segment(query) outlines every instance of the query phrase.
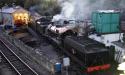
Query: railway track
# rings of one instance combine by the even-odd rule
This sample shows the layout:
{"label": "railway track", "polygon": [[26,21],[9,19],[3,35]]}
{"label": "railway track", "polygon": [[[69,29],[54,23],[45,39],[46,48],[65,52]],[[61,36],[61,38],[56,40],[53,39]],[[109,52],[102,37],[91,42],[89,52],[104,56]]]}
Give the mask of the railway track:
{"label": "railway track", "polygon": [[7,74],[12,75],[18,75],[18,74],[14,69],[13,67],[12,69],[12,67],[1,53],[0,51],[1,62],[0,60],[0,75],[9,75]]}
{"label": "railway track", "polygon": [[17,73],[19,75],[39,75],[32,69],[22,60],[10,49],[12,48],[9,48],[1,39],[0,41],[0,52],[3,56],[8,62]]}

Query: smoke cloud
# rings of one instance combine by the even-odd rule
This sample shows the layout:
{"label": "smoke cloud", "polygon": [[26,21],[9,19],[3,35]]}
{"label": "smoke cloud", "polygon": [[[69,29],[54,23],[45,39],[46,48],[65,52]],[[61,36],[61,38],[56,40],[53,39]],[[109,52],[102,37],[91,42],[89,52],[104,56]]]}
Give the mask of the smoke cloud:
{"label": "smoke cloud", "polygon": [[93,11],[100,10],[114,10],[120,8],[125,8],[124,3],[125,5],[125,0],[58,0],[59,5],[62,7],[62,10],[60,14],[56,15],[53,17],[53,21],[56,20],[56,21],[61,19],[65,19],[70,20],[68,19],[73,20],[82,20],[90,18]]}
{"label": "smoke cloud", "polygon": [[125,9],[125,0],[121,0],[120,5],[121,8]]}

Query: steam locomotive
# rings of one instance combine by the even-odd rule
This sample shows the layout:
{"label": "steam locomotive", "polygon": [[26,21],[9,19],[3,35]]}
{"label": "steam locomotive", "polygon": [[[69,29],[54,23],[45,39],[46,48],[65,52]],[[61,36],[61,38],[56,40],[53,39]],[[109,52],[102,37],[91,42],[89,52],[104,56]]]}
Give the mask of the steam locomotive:
{"label": "steam locomotive", "polygon": [[[48,37],[53,44],[53,45],[57,46],[62,50],[59,52],[64,52],[64,54],[65,54],[71,58],[73,62],[74,61],[77,65],[79,65],[80,70],[84,72],[88,73],[92,74],[90,73],[96,72],[108,70],[111,66],[110,61],[111,60],[110,55],[110,50],[107,48],[102,44],[89,38],[85,35],[80,36],[78,35],[79,33],[79,28],[81,28],[81,27],[75,25],[70,23],[69,21],[64,21],[64,25],[54,24],[56,23],[50,23],[50,21],[48,25],[44,25],[40,24],[37,26],[39,26],[37,30],[38,32],[47,37]],[[88,26],[82,25],[84,26],[83,29],[86,28],[88,28]],[[85,31],[84,34],[86,34]],[[88,36],[88,33],[87,34]]]}

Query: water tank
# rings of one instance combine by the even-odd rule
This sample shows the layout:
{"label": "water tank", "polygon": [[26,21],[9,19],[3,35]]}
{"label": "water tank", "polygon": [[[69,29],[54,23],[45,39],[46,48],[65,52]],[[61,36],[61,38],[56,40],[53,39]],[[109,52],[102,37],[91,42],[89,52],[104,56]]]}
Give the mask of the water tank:
{"label": "water tank", "polygon": [[109,10],[105,10],[101,11],[97,11],[92,13],[92,23],[94,26],[97,33],[102,34],[103,34],[118,33],[120,30],[120,12],[118,12],[111,10],[113,11]]}

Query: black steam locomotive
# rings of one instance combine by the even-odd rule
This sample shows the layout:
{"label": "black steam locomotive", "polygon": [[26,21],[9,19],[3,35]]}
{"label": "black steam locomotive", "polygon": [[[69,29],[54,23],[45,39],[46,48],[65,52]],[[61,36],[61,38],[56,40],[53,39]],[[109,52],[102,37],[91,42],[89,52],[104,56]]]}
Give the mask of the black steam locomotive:
{"label": "black steam locomotive", "polygon": [[[75,26],[68,26],[64,25],[64,26],[55,25],[50,23],[50,25],[43,25],[45,26],[41,25],[43,24],[39,25],[38,32],[39,32],[43,35],[49,38],[52,43],[56,46],[58,46],[62,51],[60,52],[63,52],[72,59],[75,63],[79,65],[80,69],[84,72],[90,73],[99,71],[103,71],[109,69],[111,67],[110,60],[111,59],[110,56],[110,50],[108,49],[102,44],[98,42],[88,38],[87,36],[77,36],[78,33],[73,31],[73,28],[74,30]],[[66,22],[64,23],[70,23],[68,22],[64,21]],[[62,31],[63,30],[65,31]]]}

